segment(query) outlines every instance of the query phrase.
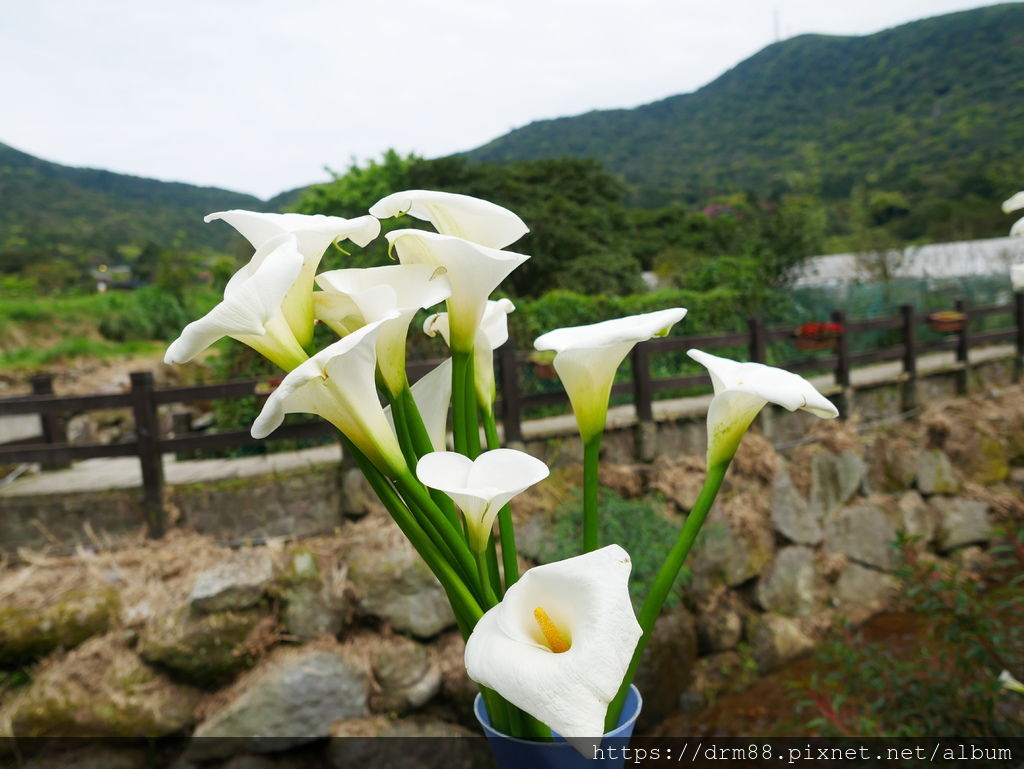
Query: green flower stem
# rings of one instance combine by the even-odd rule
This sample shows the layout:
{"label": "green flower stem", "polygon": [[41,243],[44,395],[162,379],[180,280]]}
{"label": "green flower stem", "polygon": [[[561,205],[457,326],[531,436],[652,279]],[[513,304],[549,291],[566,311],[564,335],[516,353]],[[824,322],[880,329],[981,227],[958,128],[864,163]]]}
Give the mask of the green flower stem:
{"label": "green flower stem", "polygon": [[498,564],[498,560],[495,540],[492,534],[488,539],[488,543],[485,552],[487,567],[487,572],[495,595],[500,597],[504,595],[504,589],[502,585],[501,575]]}
{"label": "green flower stem", "polygon": [[[505,586],[506,590],[518,580],[519,576],[516,544],[510,507],[506,503],[499,512],[498,517],[500,542]],[[497,431],[493,410],[482,406],[483,423],[488,450],[493,450],[501,447]]]}
{"label": "green flower stem", "polygon": [[[452,554],[454,564],[464,575],[469,583],[481,588],[477,583],[475,560],[462,531],[446,517],[427,492],[424,486],[407,470],[396,478],[396,485],[411,509],[422,514],[429,525],[427,532],[436,534],[435,542],[443,549],[447,547]],[[477,589],[476,593],[481,599],[484,595],[482,589]]]}
{"label": "green flower stem", "polygon": [[367,458],[343,437],[344,450],[351,455],[384,505],[402,531],[439,580],[449,599],[464,639],[466,639],[484,612],[469,588],[435,546],[387,480]]}
{"label": "green flower stem", "polygon": [[483,591],[485,600],[483,608],[487,610],[498,603],[498,598],[496,593],[493,588],[486,551],[484,552],[474,553],[476,562],[478,579],[483,587]]}
{"label": "green flower stem", "polygon": [[410,468],[415,469],[418,460],[418,456],[408,427],[408,421],[404,403],[400,398],[392,396],[389,391],[385,390],[386,395],[390,403],[395,426],[395,430],[404,459]]}
{"label": "green flower stem", "polygon": [[603,432],[598,432],[584,441],[583,487],[583,552],[591,552],[599,547],[598,475],[600,450]]}
{"label": "green flower stem", "polygon": [[658,572],[642,606],[638,620],[643,632],[634,652],[619,692],[609,705],[605,725],[606,731],[614,729],[653,627],[661,611],[663,605],[715,499],[723,481],[729,461],[710,466],[700,494],[688,516],[678,538]]}
{"label": "green flower stem", "polygon": [[[417,460],[423,456],[434,451],[434,448],[413,395],[407,384],[399,393],[396,399],[401,405],[401,409],[415,452]],[[454,503],[447,495],[440,491],[429,488],[429,494],[436,504],[454,526],[459,527],[459,516]],[[415,473],[416,463],[409,465]]]}
{"label": "green flower stem", "polygon": [[473,351],[463,352],[452,350],[453,361],[452,368],[452,421],[454,445],[455,451],[469,457],[468,444],[468,433],[466,399],[472,397],[473,390],[466,387],[467,380],[466,373],[468,364],[472,359]]}
{"label": "green flower stem", "polygon": [[466,411],[467,443],[468,455],[472,460],[479,456],[481,450],[478,415],[475,391],[474,368],[475,356],[471,354],[467,360],[465,374],[465,390],[464,407]]}

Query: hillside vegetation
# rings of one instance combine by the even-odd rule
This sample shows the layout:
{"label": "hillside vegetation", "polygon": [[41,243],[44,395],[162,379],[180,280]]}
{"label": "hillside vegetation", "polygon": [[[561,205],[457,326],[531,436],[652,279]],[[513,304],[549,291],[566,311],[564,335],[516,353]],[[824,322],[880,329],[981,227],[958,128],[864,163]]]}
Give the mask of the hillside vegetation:
{"label": "hillside vegetation", "polygon": [[812,171],[821,176],[821,195],[832,205],[830,231],[842,233],[846,211],[871,190],[875,218],[902,217],[897,233],[902,240],[947,240],[1004,234],[1006,226],[997,204],[1023,184],[1024,171],[1024,4],[1012,3],[926,19],[864,37],[804,35],[769,46],[698,91],[632,109],[596,111],[577,116],[531,123],[466,154],[473,161],[494,162],[567,156],[595,158],[627,184],[633,204],[651,208],[675,201],[698,207],[721,195],[744,190],[771,198],[793,172]]}

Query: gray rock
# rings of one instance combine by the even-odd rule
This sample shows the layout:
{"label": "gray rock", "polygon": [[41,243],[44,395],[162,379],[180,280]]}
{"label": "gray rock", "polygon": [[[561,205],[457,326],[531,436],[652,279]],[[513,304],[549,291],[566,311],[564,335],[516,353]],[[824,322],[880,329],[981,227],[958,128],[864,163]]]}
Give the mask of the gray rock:
{"label": "gray rock", "polygon": [[969,544],[986,542],[990,539],[992,526],[988,513],[988,505],[983,501],[965,498],[937,498],[931,501],[938,518],[938,532],[937,543],[940,550],[947,551]]}
{"label": "gray rock", "polygon": [[371,668],[378,687],[370,700],[371,709],[377,712],[391,712],[400,713],[421,707],[430,700],[440,691],[442,677],[440,668],[426,647],[411,640],[400,636],[377,638],[370,653]]}
{"label": "gray rock", "polygon": [[200,573],[197,577],[189,598],[190,605],[199,611],[212,612],[234,609],[243,609],[255,605],[263,596],[273,577],[273,564],[267,552],[252,550],[239,552],[226,562]]}
{"label": "gray rock", "polygon": [[776,529],[789,539],[797,543],[811,545],[820,543],[823,536],[820,513],[812,510],[808,503],[797,490],[784,466],[780,466],[773,480],[771,512],[772,521]]}
{"label": "gray rock", "polygon": [[330,595],[322,579],[315,554],[306,547],[297,547],[291,552],[286,570],[280,581],[282,604],[281,619],[289,634],[307,639],[324,634],[335,636],[340,632],[343,624],[345,609],[341,598]]}
{"label": "gray rock", "polygon": [[660,616],[656,622],[636,675],[635,683],[645,699],[639,722],[641,730],[651,728],[672,713],[677,706],[680,690],[687,686],[697,659],[698,645],[694,618],[689,612],[680,608]]}
{"label": "gray rock", "polygon": [[[327,736],[335,720],[365,716],[367,712],[368,673],[363,664],[341,646],[319,644],[296,649],[282,649],[273,653],[267,661],[237,685],[230,700],[198,726],[187,750],[188,758],[195,760],[206,760],[240,752],[262,753],[283,750]],[[232,737],[240,739],[227,741],[201,739],[208,737]]]}
{"label": "gray rock", "polygon": [[143,660],[169,670],[178,678],[202,687],[213,687],[227,683],[237,674],[253,664],[254,658],[245,650],[245,641],[256,626],[268,614],[255,608],[238,611],[224,611],[206,614],[192,611],[187,605],[177,610],[151,619],[142,630],[139,637],[138,651]]}
{"label": "gray rock", "polygon": [[357,468],[351,468],[345,471],[342,482],[342,510],[347,517],[360,518],[369,514],[376,514],[387,515],[386,509],[379,500],[363,473]]}
{"label": "gray rock", "polygon": [[460,721],[470,723],[474,717],[472,713],[473,700],[479,691],[478,687],[467,675],[464,660],[465,644],[457,630],[441,635],[433,645],[442,673],[442,683],[441,694],[447,706],[454,709]]}
{"label": "gray rock", "polygon": [[751,653],[760,671],[766,673],[777,669],[785,663],[810,651],[815,645],[813,640],[801,630],[794,620],[771,613],[749,616],[746,632],[751,648]]}
{"label": "gray rock", "polygon": [[761,509],[762,500],[753,494],[740,493],[729,499],[723,504],[716,504],[709,514],[691,557],[692,580],[688,588],[698,596],[720,586],[736,586],[758,575],[771,558],[774,550],[774,537],[768,517]]}
{"label": "gray rock", "polygon": [[895,578],[888,574],[850,562],[841,573],[835,584],[834,593],[834,602],[838,611],[853,621],[859,620],[888,606],[896,594],[899,584]]}
{"label": "gray rock", "polygon": [[758,603],[766,610],[789,616],[808,616],[823,604],[825,593],[825,584],[816,567],[814,550],[801,546],[790,546],[780,550],[768,568],[762,573],[757,586]]}
{"label": "gray rock", "polygon": [[916,482],[918,490],[923,494],[955,494],[960,488],[960,483],[947,456],[941,450],[926,450],[920,452],[917,457],[916,468]]}
{"label": "gray rock", "polygon": [[73,750],[54,753],[45,752],[41,755],[35,756],[18,765],[20,769],[147,769],[152,766],[152,757],[146,749],[105,745],[79,744]]}
{"label": "gray rock", "polygon": [[755,672],[745,665],[741,656],[736,651],[727,651],[698,658],[689,685],[681,694],[679,700],[679,708],[686,712],[699,711],[711,704],[719,695],[744,688],[755,676]]}
{"label": "gray rock", "polygon": [[18,667],[41,658],[58,648],[71,649],[91,637],[104,634],[116,620],[121,596],[115,589],[86,591],[73,591],[57,598],[43,608],[18,605],[18,595],[14,595],[0,607],[0,667]]}
{"label": "gray rock", "polygon": [[721,589],[707,595],[697,608],[696,615],[696,625],[699,647],[702,654],[721,652],[735,648],[742,638],[744,619],[747,610],[740,596],[733,590]]}
{"label": "gray rock", "polygon": [[911,490],[903,494],[899,499],[897,504],[900,513],[902,530],[909,536],[919,537],[919,548],[924,548],[935,539],[937,528],[937,517],[933,508],[929,507],[919,493]]}
{"label": "gray rock", "polygon": [[825,536],[826,546],[829,551],[841,553],[862,563],[884,569],[894,568],[898,562],[898,556],[891,543],[896,542],[898,530],[901,524],[899,513],[891,507],[884,498],[863,502],[838,511],[827,518],[825,524]]}
{"label": "gray rock", "polygon": [[359,549],[354,552],[349,564],[349,579],[359,594],[359,607],[363,612],[385,619],[397,630],[411,633],[422,638],[429,638],[454,625],[454,616],[442,587],[411,546],[403,540],[384,550]]}
{"label": "gray rock", "polygon": [[852,451],[846,451],[838,455],[825,452],[813,454],[811,462],[811,479],[810,508],[820,515],[826,516],[848,502],[861,486],[864,480],[867,467],[862,458]]}

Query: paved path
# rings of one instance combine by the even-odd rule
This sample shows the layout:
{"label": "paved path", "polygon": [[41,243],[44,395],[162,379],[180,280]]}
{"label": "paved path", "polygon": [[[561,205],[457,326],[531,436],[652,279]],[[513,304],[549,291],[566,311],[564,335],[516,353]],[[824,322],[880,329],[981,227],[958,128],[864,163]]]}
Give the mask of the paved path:
{"label": "paved path", "polygon": [[[213,481],[290,471],[341,460],[340,445],[329,445],[298,451],[240,458],[178,461],[172,454],[164,456],[164,471],[167,484],[174,485]],[[39,473],[29,473],[0,488],[0,497],[131,488],[141,488],[141,473],[138,460],[132,456],[86,460],[75,463],[70,469]],[[704,415],[707,411],[712,395],[704,395],[655,402],[653,408],[655,420],[665,420]],[[523,435],[528,440],[576,433],[575,417],[569,414],[523,422]],[[894,361],[853,369],[850,376],[854,385],[867,385],[895,380],[902,372],[902,362]],[[952,351],[923,355],[918,361],[919,374],[947,369],[956,363]],[[971,350],[972,363],[1014,356],[1015,348],[1011,345],[997,345]],[[635,423],[635,407],[628,405],[610,407],[607,422],[609,428],[622,428]],[[834,376],[827,374],[810,379],[825,394],[835,391]]]}

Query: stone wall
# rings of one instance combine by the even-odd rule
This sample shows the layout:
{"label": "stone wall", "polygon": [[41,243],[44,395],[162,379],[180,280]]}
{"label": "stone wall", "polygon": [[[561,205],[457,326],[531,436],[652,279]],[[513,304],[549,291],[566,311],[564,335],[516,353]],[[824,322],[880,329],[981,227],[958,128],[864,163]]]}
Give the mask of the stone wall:
{"label": "stone wall", "polygon": [[[30,667],[32,685],[1,695],[0,735],[95,734],[114,736],[205,735],[274,735],[282,741],[245,743],[245,752],[288,748],[327,735],[471,734],[474,689],[462,669],[462,642],[442,591],[354,472],[322,471],[272,483],[175,490],[206,515],[185,514],[184,523],[206,528],[204,535],[178,528],[165,539],[111,552],[82,552],[72,557],[33,557],[29,563],[0,572],[0,668]],[[678,709],[698,708],[752,671],[768,672],[814,647],[841,618],[858,622],[896,600],[896,553],[891,545],[900,531],[917,537],[918,553],[980,569],[994,526],[1024,519],[1021,485],[1024,458],[1024,391],[1013,388],[931,406],[915,419],[860,433],[857,422],[808,422],[810,442],[779,452],[761,432],[748,434],[691,558],[682,604],[660,618],[637,681],[646,698],[641,729],[649,729]],[[626,497],[658,495],[667,516],[679,523],[693,504],[703,478],[703,459],[694,451],[666,451],[653,463],[635,464],[611,440],[612,460],[602,468],[602,483]],[[338,535],[230,549],[212,541],[252,512],[232,508],[238,499],[265,505],[268,498],[287,516],[339,526]],[[514,513],[526,537],[555,537],[551,512],[563,489],[544,484],[518,499]],[[191,760],[221,762],[224,742],[191,742]],[[563,483],[579,474],[571,453],[549,444]],[[295,507],[288,496],[321,501]]]}

